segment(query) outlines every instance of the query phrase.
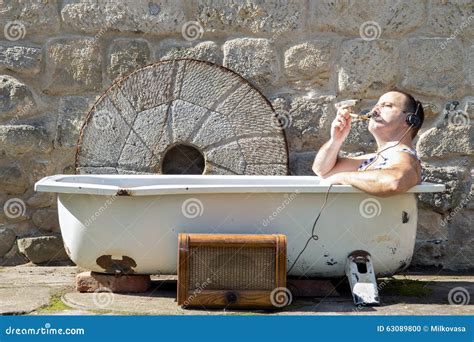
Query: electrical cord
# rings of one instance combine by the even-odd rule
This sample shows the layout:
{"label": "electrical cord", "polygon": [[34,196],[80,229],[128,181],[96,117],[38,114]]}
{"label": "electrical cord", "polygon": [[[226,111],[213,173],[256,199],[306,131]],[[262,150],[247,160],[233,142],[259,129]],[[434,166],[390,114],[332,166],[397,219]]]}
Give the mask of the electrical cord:
{"label": "electrical cord", "polygon": [[[412,125],[408,127],[408,128],[398,140],[398,141],[395,145],[389,146],[376,153],[375,159],[365,166],[364,170],[367,170],[368,167],[377,161],[379,155],[381,155],[381,153],[391,148],[395,147],[399,145],[401,141],[412,128],[414,126]],[[386,158],[382,156],[382,158],[386,159]]]}
{"label": "electrical cord", "polygon": [[307,247],[310,241],[313,240],[318,240],[319,238],[315,233],[315,228],[318,221],[326,205],[329,193],[333,185],[331,184],[330,184],[326,192],[324,201],[317,216],[315,220],[312,228],[311,235],[308,239],[304,247],[300,252],[289,269],[288,268],[287,275],[292,270],[296,263]]}

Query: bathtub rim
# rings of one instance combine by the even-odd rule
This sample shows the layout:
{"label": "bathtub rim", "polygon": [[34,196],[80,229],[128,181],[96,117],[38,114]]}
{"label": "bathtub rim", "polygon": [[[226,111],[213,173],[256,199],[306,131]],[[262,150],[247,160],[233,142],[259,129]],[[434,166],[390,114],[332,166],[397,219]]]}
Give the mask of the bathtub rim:
{"label": "bathtub rim", "polygon": [[[104,174],[94,174],[72,175],[59,174],[45,177],[35,183],[34,191],[41,192],[119,196],[145,196],[175,194],[221,193],[324,193],[329,189],[329,184],[314,184],[320,181],[320,177],[314,176],[284,176],[240,175],[130,175]],[[160,178],[160,180],[175,180],[173,184],[164,185],[160,184],[141,186],[127,186],[111,185],[71,181],[78,178],[88,179],[93,178],[109,180],[118,179],[130,179],[134,180]],[[409,189],[406,193],[418,193],[441,192],[445,190],[445,185],[424,182]],[[333,185],[330,193],[361,193],[362,191],[350,185]],[[186,184],[186,180],[203,181],[203,184]],[[248,184],[249,176],[253,181],[260,180],[260,184]],[[235,184],[222,184],[225,180],[232,181]]]}

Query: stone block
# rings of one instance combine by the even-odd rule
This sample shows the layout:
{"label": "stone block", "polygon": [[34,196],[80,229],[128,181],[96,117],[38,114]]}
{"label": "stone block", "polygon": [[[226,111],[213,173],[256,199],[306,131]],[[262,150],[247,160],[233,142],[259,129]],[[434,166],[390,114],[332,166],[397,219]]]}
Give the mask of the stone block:
{"label": "stone block", "polygon": [[438,38],[410,38],[401,47],[401,57],[404,62],[402,71],[403,75],[402,86],[409,91],[419,93],[430,96],[435,96],[443,98],[450,98],[458,96],[462,89],[462,80],[464,79],[463,68],[458,67],[464,64],[463,51],[462,46],[459,41],[453,41],[445,48],[443,48],[445,40]]}
{"label": "stone block", "polygon": [[469,170],[465,168],[452,166],[440,167],[423,163],[423,167],[425,174],[422,181],[439,184],[444,184],[446,187],[446,191],[439,193],[425,193],[418,195],[422,206],[422,208],[434,210],[441,213],[445,213],[457,207],[470,192],[471,190],[472,179]]}
{"label": "stone block", "polygon": [[[58,1],[53,1],[18,0],[20,1],[4,1],[1,3],[0,20],[0,25],[8,35],[7,40],[16,41],[24,39],[30,39],[35,35],[43,35],[46,33],[52,35],[56,34],[59,30],[60,26],[58,11]],[[13,22],[14,24],[6,25]]]}
{"label": "stone block", "polygon": [[443,265],[447,263],[448,259],[446,255],[446,251],[450,248],[449,247],[447,240],[441,240],[436,239],[432,240],[417,240],[415,244],[414,252],[413,257],[411,263],[412,266],[434,266],[438,267]]}
{"label": "stone block", "polygon": [[75,95],[90,92],[95,92],[102,88],[101,55],[99,45],[96,39],[88,38],[57,38],[49,41],[45,48],[45,61],[46,65],[42,80],[42,88],[44,92],[50,95]]}
{"label": "stone block", "polygon": [[147,41],[142,39],[125,39],[121,38],[119,39],[115,39],[111,44],[108,51],[107,64],[107,76],[111,82],[132,72],[137,69],[145,65],[150,63],[151,52],[150,51],[150,47]]}
{"label": "stone block", "polygon": [[151,282],[149,275],[120,275],[104,274],[90,271],[79,273],[76,277],[76,290],[79,292],[98,292],[105,289],[114,293],[138,293],[145,292],[150,288]]}
{"label": "stone block", "polygon": [[297,44],[292,46],[285,51],[284,56],[284,63],[285,73],[288,79],[289,83],[298,89],[305,89],[314,87],[327,88],[331,76],[332,68],[332,62],[334,59],[335,45],[331,41],[325,40],[316,40]]}
{"label": "stone block", "polygon": [[474,3],[470,0],[435,0],[430,1],[431,5],[430,15],[425,26],[429,32],[441,36],[453,37],[455,39],[474,37]]}
{"label": "stone block", "polygon": [[423,209],[419,209],[418,216],[417,239],[420,240],[446,240],[448,237],[448,231],[447,226],[444,220],[442,215],[431,210]]}
{"label": "stone block", "polygon": [[259,87],[264,88],[269,86],[276,82],[278,73],[279,74],[276,53],[269,40],[261,38],[237,38],[226,42],[223,47],[224,55],[224,66],[228,67]]}
{"label": "stone block", "polygon": [[30,236],[31,236],[38,232],[38,230],[33,224],[30,219],[18,222],[5,224],[3,227],[10,230],[14,232],[15,235],[19,238]]}
{"label": "stone block", "polygon": [[181,0],[164,0],[142,1],[114,0],[97,1],[93,0],[78,1],[72,0],[64,1],[61,11],[61,16],[64,23],[67,27],[80,32],[95,33],[103,35],[107,31],[115,30],[120,32],[129,33],[147,33],[156,34],[179,33],[182,25],[185,21],[185,1]]}
{"label": "stone block", "polygon": [[212,41],[205,41],[194,45],[190,42],[183,44],[184,43],[179,44],[173,41],[166,41],[161,44],[156,52],[157,59],[163,60],[183,58],[188,58],[212,62],[213,63],[222,64],[223,54],[219,45]]}
{"label": "stone block", "polygon": [[298,0],[267,0],[263,2],[256,0],[245,1],[233,0],[199,0],[192,3],[192,17],[198,20],[206,32],[222,31],[241,32],[250,32],[254,33],[269,32],[277,34],[298,31],[303,29],[307,11],[305,2]]}
{"label": "stone block", "polygon": [[36,237],[30,237],[18,239],[18,247],[20,252],[26,256],[29,260],[35,264],[42,264],[57,261],[69,260],[64,248],[63,241],[61,236],[40,236]]}
{"label": "stone block", "polygon": [[385,0],[373,1],[369,0],[347,1],[339,1],[323,0],[321,1],[310,1],[310,10],[309,22],[312,28],[319,31],[335,32],[345,35],[356,35],[366,39],[373,39],[391,37],[399,37],[415,30],[421,26],[426,19],[427,7],[426,1],[419,1],[415,2],[407,0],[397,1]]}
{"label": "stone block", "polygon": [[5,123],[6,122],[12,124],[26,116],[30,116],[36,110],[36,103],[34,99],[33,94],[29,87],[12,76],[4,75],[0,75],[0,120]]}
{"label": "stone block", "polygon": [[335,96],[322,96],[312,99],[308,99],[301,97],[290,98],[286,99],[280,98],[274,99],[273,103],[276,113],[280,116],[280,120],[288,142],[289,151],[294,152],[317,150],[330,136],[330,125],[336,114],[334,106]]}
{"label": "stone block", "polygon": [[55,148],[59,147],[72,148],[76,146],[80,131],[88,112],[91,108],[95,100],[95,97],[67,96],[69,97],[62,97],[59,102],[58,116],[56,134],[54,142]]}
{"label": "stone block", "polygon": [[422,158],[435,157],[451,157],[456,155],[460,156],[465,155],[473,155],[474,151],[474,126],[468,124],[460,125],[449,124],[432,128],[421,135],[417,144],[417,150]]}
{"label": "stone block", "polygon": [[294,175],[303,176],[301,175],[310,176],[315,176],[315,174],[312,170],[312,166],[316,155],[316,151],[314,152],[294,152],[290,153],[289,162],[290,174]]}
{"label": "stone block", "polygon": [[361,39],[355,39],[344,42],[342,46],[342,52],[338,74],[338,80],[339,90],[343,96],[356,96],[365,98],[369,97],[374,98],[379,96],[385,91],[387,91],[394,87],[399,73],[398,66],[399,61],[398,54],[398,46],[394,41],[380,40],[369,41]]}
{"label": "stone block", "polygon": [[58,217],[58,213],[57,210],[49,209],[40,209],[35,211],[32,215],[32,220],[36,227],[44,231],[60,232]]}
{"label": "stone block", "polygon": [[469,50],[468,61],[468,75],[471,86],[472,87],[474,87],[474,45],[472,45]]}
{"label": "stone block", "polygon": [[0,258],[1,258],[12,248],[14,243],[16,239],[16,235],[15,232],[10,229],[0,226]]}
{"label": "stone block", "polygon": [[20,155],[28,153],[49,153],[52,148],[51,140],[48,134],[44,128],[30,125],[6,125],[4,126],[0,126],[0,151],[10,156],[17,157]]}
{"label": "stone block", "polygon": [[13,46],[7,45],[0,45],[0,70],[7,70],[20,73],[27,75],[34,75],[39,73],[41,66],[41,48],[39,47],[20,46],[14,45]]}
{"label": "stone block", "polygon": [[10,165],[6,166],[0,166],[0,188],[4,192],[12,194],[23,194],[27,189],[29,184],[27,176],[22,172],[22,170],[15,165]]}
{"label": "stone block", "polygon": [[22,254],[20,252],[16,243],[14,243],[11,249],[2,257],[0,257],[0,266],[13,266],[28,263],[28,259]]}

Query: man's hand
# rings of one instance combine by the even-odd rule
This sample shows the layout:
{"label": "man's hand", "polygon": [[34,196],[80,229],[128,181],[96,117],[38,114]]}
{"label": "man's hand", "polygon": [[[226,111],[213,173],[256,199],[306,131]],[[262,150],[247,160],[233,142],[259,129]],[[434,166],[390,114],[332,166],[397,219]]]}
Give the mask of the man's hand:
{"label": "man's hand", "polygon": [[350,131],[351,127],[351,116],[348,114],[351,113],[351,107],[346,106],[338,109],[336,116],[331,125],[331,138],[335,141],[340,143],[344,142]]}
{"label": "man's hand", "polygon": [[323,178],[330,175],[330,173],[343,171],[356,170],[361,161],[350,158],[339,158],[338,155],[342,145],[349,133],[351,128],[351,118],[349,114],[352,108],[346,105],[337,109],[336,117],[331,124],[331,137],[320,149],[317,154],[313,163],[312,169],[314,173]]}

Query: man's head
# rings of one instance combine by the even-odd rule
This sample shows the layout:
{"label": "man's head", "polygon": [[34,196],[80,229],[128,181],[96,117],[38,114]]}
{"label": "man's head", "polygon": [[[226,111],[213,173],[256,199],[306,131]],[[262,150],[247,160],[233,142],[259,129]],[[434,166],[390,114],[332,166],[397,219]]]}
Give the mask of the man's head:
{"label": "man's head", "polygon": [[391,140],[395,137],[400,137],[410,126],[407,122],[406,117],[411,114],[418,117],[420,124],[418,127],[411,126],[412,139],[415,137],[424,120],[424,113],[423,108],[420,102],[415,100],[411,94],[398,90],[392,90],[382,95],[379,99],[373,110],[378,114],[371,119],[369,123],[369,130],[370,132],[379,136],[386,140]]}

